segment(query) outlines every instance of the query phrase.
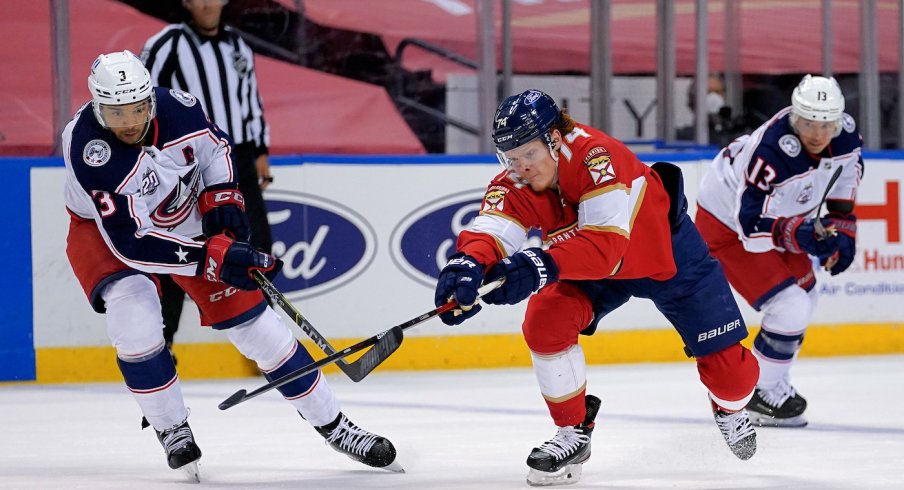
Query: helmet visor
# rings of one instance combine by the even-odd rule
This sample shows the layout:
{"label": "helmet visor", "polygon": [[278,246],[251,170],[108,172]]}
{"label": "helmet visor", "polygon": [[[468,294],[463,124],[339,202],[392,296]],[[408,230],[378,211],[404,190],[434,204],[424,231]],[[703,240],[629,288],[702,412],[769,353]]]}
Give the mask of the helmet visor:
{"label": "helmet visor", "polygon": [[155,115],[156,109],[153,97],[148,98],[134,103],[118,105],[110,105],[98,103],[96,107],[98,116],[101,122],[105,127],[112,128],[123,128],[144,125],[151,121]]}
{"label": "helmet visor", "polygon": [[508,173],[513,180],[518,183],[527,185],[529,182],[522,178],[518,172],[514,168],[514,164],[505,154],[501,149],[497,149],[496,154],[497,158],[501,164]]}

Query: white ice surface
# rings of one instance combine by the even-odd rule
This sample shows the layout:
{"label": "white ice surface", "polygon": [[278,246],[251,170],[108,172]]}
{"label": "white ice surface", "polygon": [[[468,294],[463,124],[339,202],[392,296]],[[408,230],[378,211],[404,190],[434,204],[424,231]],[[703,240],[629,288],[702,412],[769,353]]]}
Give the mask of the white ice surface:
{"label": "white ice surface", "polygon": [[[183,383],[192,427],[203,453],[200,488],[245,489],[527,489],[525,459],[531,448],[555,433],[530,369],[505,370],[422,372],[382,372],[378,371],[357,385],[336,374],[329,379],[352,421],[393,439],[406,474],[394,474],[367,468],[325,447],[322,439],[274,392],[221,412],[216,404],[239,388],[260,387],[262,379]],[[793,370],[793,382],[809,401],[810,426],[804,429],[758,429],[759,452],[749,462],[738,461],[728,450],[713,421],[693,363],[591,367],[588,371],[588,390],[604,400],[593,437],[593,453],[578,484],[564,488],[643,489],[904,489],[904,356],[802,359]],[[139,431],[139,408],[121,384],[16,385],[0,385],[0,489],[169,489],[190,487],[181,473],[169,469],[152,430]]]}

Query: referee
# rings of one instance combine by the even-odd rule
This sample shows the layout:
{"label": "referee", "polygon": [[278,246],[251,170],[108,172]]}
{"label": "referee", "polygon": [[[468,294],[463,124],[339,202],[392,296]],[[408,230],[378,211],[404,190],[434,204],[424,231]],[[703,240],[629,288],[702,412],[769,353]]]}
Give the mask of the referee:
{"label": "referee", "polygon": [[[186,91],[198,98],[209,118],[232,137],[234,145],[232,154],[239,190],[244,194],[246,210],[251,226],[251,243],[256,249],[271,252],[272,239],[262,192],[272,181],[268,157],[269,134],[258,89],[252,50],[233,29],[221,23],[221,13],[228,0],[182,0],[182,5],[188,14],[186,23],[169,25],[146,41],[141,57],[151,75],[154,85]],[[181,313],[185,293],[167,277],[160,276],[163,291],[162,310],[165,326],[164,335],[170,347]]]}

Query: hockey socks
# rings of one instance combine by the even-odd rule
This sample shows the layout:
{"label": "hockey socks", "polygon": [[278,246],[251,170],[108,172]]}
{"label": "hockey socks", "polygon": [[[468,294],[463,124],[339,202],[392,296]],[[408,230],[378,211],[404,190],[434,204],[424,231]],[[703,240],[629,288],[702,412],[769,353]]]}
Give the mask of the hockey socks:
{"label": "hockey socks", "polygon": [[143,358],[122,359],[118,357],[117,363],[127,386],[140,406],[142,413],[155,428],[166,428],[174,426],[185,420],[188,415],[181,392],[180,385],[172,357],[167,349],[162,344],[157,352]]}

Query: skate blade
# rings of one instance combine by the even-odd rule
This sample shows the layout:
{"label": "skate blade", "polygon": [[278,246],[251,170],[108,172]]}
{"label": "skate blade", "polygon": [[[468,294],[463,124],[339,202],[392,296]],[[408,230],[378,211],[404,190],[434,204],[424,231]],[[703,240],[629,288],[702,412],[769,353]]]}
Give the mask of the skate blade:
{"label": "skate blade", "polygon": [[405,471],[403,467],[399,464],[397,460],[389,464],[389,465],[379,468],[388,471],[398,473],[405,473]]}
{"label": "skate blade", "polygon": [[527,484],[531,486],[548,486],[565,485],[577,483],[580,479],[582,474],[582,463],[578,463],[568,465],[555,472],[545,472],[530,468],[527,478]]}
{"label": "skate blade", "polygon": [[178,469],[185,473],[191,483],[200,483],[200,475],[198,461],[193,461],[183,466]]}
{"label": "skate blade", "polygon": [[776,418],[771,416],[758,413],[751,410],[748,410],[750,421],[753,425],[761,427],[774,427],[797,428],[802,428],[807,426],[808,422],[803,415],[787,418]]}

